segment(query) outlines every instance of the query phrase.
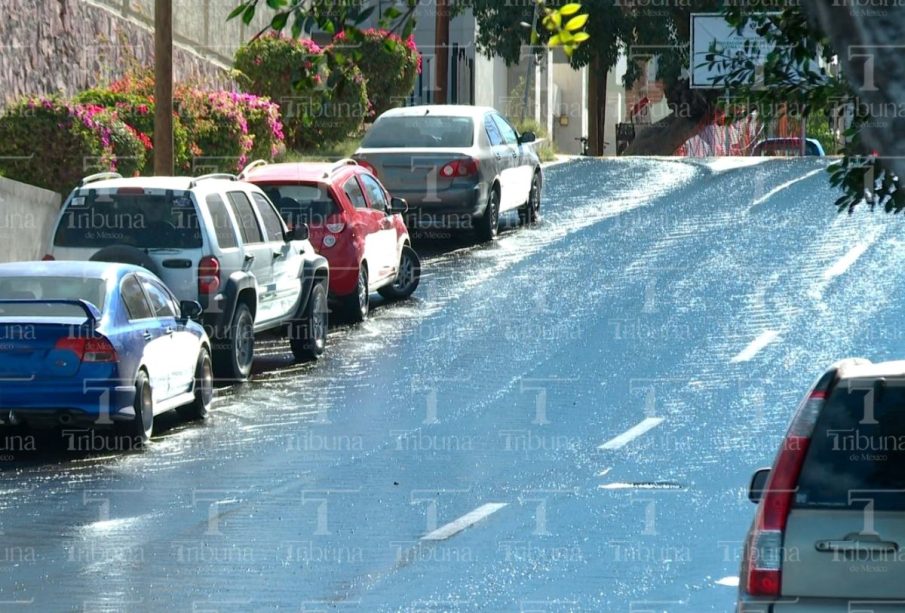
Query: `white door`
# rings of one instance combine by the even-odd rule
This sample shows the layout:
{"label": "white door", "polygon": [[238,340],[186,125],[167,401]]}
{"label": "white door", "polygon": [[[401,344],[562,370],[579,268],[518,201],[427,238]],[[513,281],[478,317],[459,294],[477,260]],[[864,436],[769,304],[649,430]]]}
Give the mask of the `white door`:
{"label": "white door", "polygon": [[274,317],[285,318],[286,314],[294,311],[297,307],[301,293],[301,284],[299,275],[303,262],[303,257],[299,251],[300,244],[285,240],[286,228],[276,209],[263,195],[253,192],[253,199],[261,220],[272,263],[272,282],[275,288],[275,295],[272,306]]}
{"label": "white door", "polygon": [[150,375],[155,402],[165,400],[183,392],[184,378],[187,357],[181,352],[176,340],[176,334],[178,326],[176,319],[177,309],[169,292],[156,281],[142,275],[140,279],[159,326],[159,335],[158,342],[153,342],[146,353],[149,373],[156,372],[158,375]]}
{"label": "white door", "polygon": [[[499,115],[492,115],[493,118],[499,129],[500,133],[507,148],[508,162],[504,192],[502,208],[505,210],[519,207],[527,202],[530,192],[531,181],[530,168],[522,165],[522,159],[521,146],[518,141],[518,137],[516,132],[509,122]],[[526,177],[526,167],[529,173]]]}
{"label": "white door", "polygon": [[380,266],[380,280],[395,279],[398,269],[400,254],[398,250],[397,232],[393,220],[393,216],[389,214],[390,200],[388,194],[376,179],[368,174],[361,174],[360,178],[364,187],[376,225],[376,231],[373,236],[375,247]]}
{"label": "white door", "polygon": [[242,248],[244,256],[243,270],[253,275],[257,284],[258,305],[255,320],[256,325],[261,322],[267,322],[279,317],[278,309],[277,288],[273,278],[273,250],[265,240],[256,212],[247,195],[241,191],[232,191],[227,194],[229,205],[238,223],[242,240]]}

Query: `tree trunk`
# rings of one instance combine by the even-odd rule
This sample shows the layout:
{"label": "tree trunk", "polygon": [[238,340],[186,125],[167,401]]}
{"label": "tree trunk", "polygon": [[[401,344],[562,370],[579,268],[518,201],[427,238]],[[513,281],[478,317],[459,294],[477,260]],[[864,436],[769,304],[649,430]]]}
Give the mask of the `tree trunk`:
{"label": "tree trunk", "polygon": [[662,155],[667,156],[674,155],[677,149],[683,145],[686,141],[700,133],[706,126],[706,122],[681,117],[673,113],[640,131],[623,154],[627,156],[636,155]]}
{"label": "tree trunk", "polygon": [[636,137],[626,150],[624,155],[672,155],[689,139],[700,133],[709,123],[714,114],[716,94],[710,90],[690,89],[688,80],[679,80],[666,87],[664,92],[669,106],[673,113],[648,127]]}
{"label": "tree trunk", "polygon": [[170,176],[174,174],[173,98],[173,41],[172,0],[156,0],[155,7],[155,116],[153,145],[154,143],[154,171],[156,176]]}
{"label": "tree trunk", "polygon": [[802,6],[812,23],[829,37],[841,63],[844,76],[862,102],[870,106],[872,118],[863,129],[861,137],[867,151],[876,151],[884,167],[901,177],[905,175],[905,117],[901,111],[905,97],[905,64],[902,60],[903,54],[902,43],[905,39],[905,20],[900,6],[883,8],[891,15],[879,17],[868,9],[860,8],[863,3],[831,2],[824,0],[802,0]]}

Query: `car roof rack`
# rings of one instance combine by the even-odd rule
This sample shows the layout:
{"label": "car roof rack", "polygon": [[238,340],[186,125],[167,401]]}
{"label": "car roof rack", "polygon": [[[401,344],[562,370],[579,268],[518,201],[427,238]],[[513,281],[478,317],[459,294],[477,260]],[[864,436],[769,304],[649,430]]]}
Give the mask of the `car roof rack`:
{"label": "car roof rack", "polygon": [[358,163],[356,160],[349,158],[343,158],[332,165],[329,171],[324,173],[324,177],[325,179],[330,177],[330,175],[347,166],[358,165]]}
{"label": "car roof rack", "polygon": [[120,173],[114,172],[102,172],[94,174],[85,177],[79,182],[78,186],[81,187],[87,184],[98,181],[116,179],[122,179],[123,177]]}
{"label": "car roof rack", "polygon": [[235,181],[239,180],[236,175],[227,173],[212,173],[192,178],[189,185],[189,189],[193,188],[201,181],[218,179],[223,180]]}
{"label": "car roof rack", "polygon": [[257,168],[265,166],[269,164],[268,160],[259,159],[254,161],[249,164],[239,173],[238,178],[242,179],[251,171]]}

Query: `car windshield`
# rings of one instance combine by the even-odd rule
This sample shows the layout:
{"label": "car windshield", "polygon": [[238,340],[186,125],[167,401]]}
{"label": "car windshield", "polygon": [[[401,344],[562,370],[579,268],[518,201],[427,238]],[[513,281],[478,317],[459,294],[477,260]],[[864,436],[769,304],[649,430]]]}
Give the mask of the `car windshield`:
{"label": "car windshield", "polygon": [[426,115],[424,116],[386,117],[378,120],[362,141],[362,148],[466,148],[473,146],[474,134],[473,120],[468,117],[437,116]]}
{"label": "car windshield", "polygon": [[[92,278],[45,276],[29,276],[25,277],[10,277],[0,279],[0,300],[84,300],[94,305],[103,313],[106,300],[106,284],[104,280]],[[84,312],[79,306],[59,305],[36,302],[27,304],[0,304],[0,317],[23,317],[27,316],[46,317],[84,317]]]}
{"label": "car windshield", "polygon": [[86,196],[77,196],[72,198],[62,217],[54,239],[54,245],[58,247],[93,248],[97,249],[113,245],[125,245],[140,248],[170,248],[189,249],[202,247],[202,238],[194,203],[189,195],[160,194],[92,193]]}
{"label": "car windshield", "polygon": [[323,225],[330,216],[338,213],[339,209],[326,186],[317,184],[293,184],[295,185],[262,186],[263,190],[274,203],[289,228],[293,228],[300,223],[316,226]]}
{"label": "car windshield", "polygon": [[821,412],[802,468],[795,505],[800,508],[829,506],[862,508],[864,504],[853,492],[869,492],[877,509],[905,509],[905,398],[905,380],[899,379],[876,385],[872,382],[847,384],[843,382],[834,391]]}

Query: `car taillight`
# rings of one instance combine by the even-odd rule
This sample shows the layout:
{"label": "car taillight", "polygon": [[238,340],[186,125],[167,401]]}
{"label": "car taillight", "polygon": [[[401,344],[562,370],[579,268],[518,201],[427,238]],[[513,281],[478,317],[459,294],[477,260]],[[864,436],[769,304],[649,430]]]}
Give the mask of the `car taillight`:
{"label": "car taillight", "polygon": [[117,358],[115,349],[108,339],[104,337],[80,338],[82,337],[66,337],[58,340],[55,345],[55,349],[72,351],[76,354],[81,362],[102,363],[115,362]]}
{"label": "car taillight", "polygon": [[826,391],[813,390],[797,410],[769,476],[757,514],[747,553],[745,585],[747,593],[757,596],[779,596],[781,589],[784,533],[802,466],[820,410],[826,398]]}
{"label": "car taillight", "polygon": [[479,168],[479,162],[475,159],[470,158],[466,159],[456,160],[445,165],[440,170],[440,175],[445,178],[462,177],[472,176],[478,174]]}
{"label": "car taillight", "polygon": [[198,270],[198,287],[200,295],[212,295],[216,293],[220,286],[220,264],[217,258],[210,256],[206,256],[199,261]]}
{"label": "car taillight", "polygon": [[42,261],[55,261],[55,257],[54,256],[50,254],[47,254],[43,256]]}

